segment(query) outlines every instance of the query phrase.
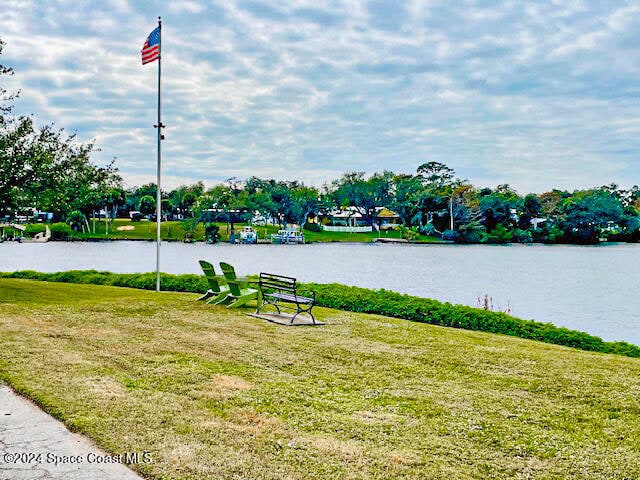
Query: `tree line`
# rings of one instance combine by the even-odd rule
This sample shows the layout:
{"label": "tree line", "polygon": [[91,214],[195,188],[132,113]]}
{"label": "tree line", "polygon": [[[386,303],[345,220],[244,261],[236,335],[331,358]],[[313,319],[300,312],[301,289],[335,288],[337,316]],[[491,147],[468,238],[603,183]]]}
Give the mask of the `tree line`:
{"label": "tree line", "polygon": [[[492,188],[479,188],[457,177],[452,169],[439,162],[429,162],[419,166],[415,174],[398,174],[388,171],[367,175],[362,172],[349,172],[319,188],[296,181],[286,181],[253,177],[243,180],[233,178],[207,189],[201,181],[162,192],[162,219],[181,219],[187,230],[194,230],[199,222],[228,222],[232,229],[235,223],[250,222],[257,214],[279,225],[295,224],[302,228],[318,229],[320,224],[308,222],[318,216],[329,219],[332,212],[343,210],[358,214],[358,221],[365,225],[375,225],[379,207],[386,207],[396,213],[406,238],[429,235],[461,243],[545,242],[550,243],[595,243],[602,239],[635,242],[640,239],[640,189],[636,186],[626,190],[613,184],[585,190],[568,191],[555,189],[541,194],[520,195],[507,184]],[[10,203],[2,197],[0,208],[4,213],[30,207],[52,212],[55,219],[79,226],[99,211],[111,218],[130,217],[131,212],[139,212],[151,219],[156,210],[155,183],[125,189],[114,165],[102,169],[85,162],[69,162],[63,158],[64,174],[59,176],[50,168],[46,168],[46,180],[32,168],[28,170],[33,181],[13,184]]]}
{"label": "tree line", "polygon": [[[627,191],[614,184],[585,190],[568,191],[555,189],[541,194],[520,195],[508,185],[500,185],[494,188],[479,188],[456,176],[454,170],[439,162],[428,162],[419,166],[415,174],[398,174],[388,171],[367,175],[362,172],[349,172],[320,188],[311,187],[295,181],[282,181],[252,177],[242,181],[234,178],[207,190],[201,182],[183,186],[162,194],[162,212],[167,216],[178,214],[201,221],[249,222],[257,213],[272,219],[281,226],[291,222],[303,228],[318,228],[318,224],[307,222],[318,215],[328,219],[331,212],[347,209],[357,214],[360,222],[367,225],[375,224],[379,207],[387,207],[398,215],[401,226],[408,239],[422,233],[461,243],[545,242],[550,243],[595,243],[602,239],[636,242],[640,239],[640,190],[636,185]],[[146,205],[145,213],[155,212],[155,183],[124,191],[123,212]]]}

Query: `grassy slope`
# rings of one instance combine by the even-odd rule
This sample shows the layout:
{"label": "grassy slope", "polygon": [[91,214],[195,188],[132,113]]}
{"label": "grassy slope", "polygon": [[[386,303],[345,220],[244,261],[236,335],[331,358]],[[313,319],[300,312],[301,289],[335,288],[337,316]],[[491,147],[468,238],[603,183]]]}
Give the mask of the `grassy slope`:
{"label": "grassy slope", "polygon": [[[96,222],[96,234],[80,234],[80,238],[113,239],[144,239],[155,240],[156,232],[156,223],[146,221],[134,222],[124,219],[116,219],[107,236],[105,234],[105,221]],[[356,234],[340,232],[313,232],[304,230],[306,242],[369,242],[379,236],[377,232]],[[180,221],[162,222],[161,229],[163,239],[172,240],[183,240],[185,233]],[[270,234],[277,233],[279,227],[270,225],[255,228],[261,239],[269,238]],[[222,241],[228,241],[227,223],[218,223]],[[204,235],[204,226],[200,223],[196,230],[195,237],[196,241],[203,241]],[[381,232],[380,237],[395,238],[401,238],[400,231]],[[434,237],[420,236],[418,241],[433,242],[440,240]],[[135,230],[127,230],[121,231],[115,230],[121,226],[133,226]],[[235,224],[236,231],[241,231],[244,224]],[[93,222],[89,224],[93,227]]]}
{"label": "grassy slope", "polygon": [[284,328],[234,312],[193,302],[196,295],[1,279],[0,290],[0,377],[111,452],[151,450],[155,461],[143,472],[155,478],[261,478],[265,479],[390,478],[640,478],[640,360],[585,352],[502,336],[448,329],[382,317],[317,309],[327,326],[315,328]]}

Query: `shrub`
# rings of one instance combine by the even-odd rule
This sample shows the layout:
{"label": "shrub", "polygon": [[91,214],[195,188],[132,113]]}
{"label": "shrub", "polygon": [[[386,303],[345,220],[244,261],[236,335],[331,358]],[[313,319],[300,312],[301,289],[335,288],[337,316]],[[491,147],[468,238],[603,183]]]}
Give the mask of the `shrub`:
{"label": "shrub", "polygon": [[456,241],[458,240],[459,236],[458,232],[454,231],[455,230],[446,229],[442,234],[441,239],[447,241]]}
{"label": "shrub", "polygon": [[419,233],[417,231],[416,227],[410,228],[406,228],[408,227],[401,226],[400,229],[401,233],[401,237],[406,240],[411,241],[415,240],[419,237]]}
{"label": "shrub", "polygon": [[531,243],[533,240],[533,236],[531,232],[532,231],[519,229],[515,229],[513,233],[513,240],[519,243]]}
{"label": "shrub", "polygon": [[[299,292],[303,296],[315,291],[318,305],[341,310],[377,314],[430,324],[507,335],[591,351],[616,354],[640,358],[640,347],[624,342],[605,342],[600,338],[586,333],[535,321],[516,318],[501,312],[494,312],[481,309],[441,302],[431,299],[416,297],[382,289],[374,290],[337,284],[310,284],[301,284]],[[104,285],[154,290],[156,285],[156,273],[120,274],[93,270],[77,271],[46,273],[31,271],[20,271],[9,273],[0,273],[0,278],[20,278],[58,282]],[[207,291],[208,285],[204,276],[192,274],[174,275],[161,273],[161,285],[163,290],[203,293]]]}
{"label": "shrub", "polygon": [[211,244],[216,243],[220,240],[219,226],[213,223],[206,223],[204,229],[204,237],[206,242]]}
{"label": "shrub", "polygon": [[311,222],[306,222],[303,229],[311,232],[321,232],[322,228],[320,224]]}
{"label": "shrub", "polygon": [[561,242],[564,238],[565,234],[563,230],[554,225],[549,228],[546,238],[546,242],[551,243],[557,243]]}
{"label": "shrub", "polygon": [[184,232],[185,237],[184,238],[185,242],[190,242],[194,241],[195,235],[200,218],[199,216],[191,216],[193,217],[188,217],[184,219],[180,222],[181,226],[185,233]]}
{"label": "shrub", "polygon": [[153,196],[149,195],[145,195],[140,198],[139,202],[138,209],[143,215],[149,215],[154,213],[156,209],[156,200]]}
{"label": "shrub", "polygon": [[435,236],[439,233],[436,228],[432,223],[426,223],[428,224],[419,227],[419,231],[422,235],[429,236]]}
{"label": "shrub", "polygon": [[535,241],[540,241],[546,243],[561,243],[565,238],[565,234],[563,230],[554,225],[550,226],[546,225],[541,229],[533,230],[533,233]]}
{"label": "shrub", "polygon": [[25,228],[24,235],[28,237],[33,237],[37,234],[46,232],[46,226],[43,224],[27,224]]}
{"label": "shrub", "polygon": [[538,228],[536,229],[532,229],[530,230],[532,234],[532,241],[535,242],[547,242],[548,236],[548,231],[545,229]]}
{"label": "shrub", "polygon": [[51,240],[62,241],[66,241],[72,238],[73,234],[73,230],[71,228],[68,224],[63,222],[58,222],[60,223],[55,223],[50,226],[51,236]]}
{"label": "shrub", "polygon": [[473,243],[480,243],[485,237],[486,232],[486,228],[477,221],[472,221],[459,227],[458,235],[455,239],[456,243],[462,243],[466,244]]}
{"label": "shrub", "polygon": [[484,239],[485,242],[488,243],[502,244],[511,242],[513,238],[513,234],[506,228],[502,225],[498,224],[491,232],[487,233]]}
{"label": "shrub", "polygon": [[565,231],[565,237],[570,243],[590,245],[593,244],[597,244],[599,240],[600,233],[598,228],[594,226],[580,226],[582,227],[572,229]]}
{"label": "shrub", "polygon": [[65,222],[70,226],[72,230],[77,231],[84,229],[85,221],[85,215],[81,212],[76,210],[70,213]]}

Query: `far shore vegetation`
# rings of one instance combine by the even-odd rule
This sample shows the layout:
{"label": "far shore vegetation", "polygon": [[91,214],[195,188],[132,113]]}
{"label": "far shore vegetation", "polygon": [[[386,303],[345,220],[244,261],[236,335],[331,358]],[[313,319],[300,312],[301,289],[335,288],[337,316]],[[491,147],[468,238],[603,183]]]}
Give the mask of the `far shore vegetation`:
{"label": "far shore vegetation", "polygon": [[195,301],[197,294],[147,291],[103,286],[54,283],[2,278],[0,284],[4,299],[0,306],[0,379],[75,430],[88,436],[109,453],[150,451],[154,462],[132,466],[149,479],[363,479],[486,479],[541,478],[599,480],[640,478],[639,359],[578,350],[508,336],[448,328],[376,315],[317,308],[317,316],[327,324],[321,327],[283,327],[233,311]]}
{"label": "far shore vegetation", "polygon": [[[208,189],[200,182],[161,192],[161,219],[179,221],[181,226],[166,223],[166,239],[193,241],[201,239],[213,242],[223,239],[219,223],[227,225],[227,234],[234,234],[237,226],[250,223],[258,226],[273,225],[273,231],[291,224],[301,229],[310,241],[366,241],[385,236],[412,241],[442,241],[464,243],[579,243],[590,244],[606,241],[638,242],[640,238],[640,188],[636,186],[626,189],[613,184],[577,191],[553,190],[539,194],[520,194],[506,184],[490,188],[475,186],[460,177],[444,163],[416,159],[416,173],[376,172],[348,172],[336,179],[328,179],[320,189],[297,181],[252,177],[244,179],[232,178]],[[32,116],[12,115],[12,103],[18,94],[2,89],[0,82],[0,225],[37,223],[27,227],[26,236],[35,235],[43,228],[36,224],[51,223],[52,240],[103,238],[151,238],[153,231],[136,225],[131,233],[118,230],[124,219],[153,219],[156,211],[156,184],[125,188],[115,159],[105,166],[98,166],[91,161],[94,144],[78,142],[76,138],[51,125],[40,127]],[[371,232],[346,234],[331,227],[360,227]],[[0,64],[0,77],[14,74],[12,68]],[[4,235],[9,238],[17,232],[4,228]],[[92,222],[97,217],[103,220],[103,225]],[[0,55],[4,44],[0,39]]]}
{"label": "far shore vegetation", "polygon": [[[507,185],[500,185],[494,189],[478,188],[454,176],[454,172],[443,164],[433,162],[419,166],[417,175],[401,175],[385,172],[367,176],[363,173],[348,173],[320,190],[300,183],[262,179],[254,177],[241,181],[234,179],[206,190],[202,182],[163,192],[162,236],[165,240],[224,242],[246,225],[252,225],[263,239],[290,224],[300,227],[308,242],[346,241],[367,242],[379,237],[421,242],[485,243],[565,243],[592,244],[604,241],[637,242],[640,238],[640,189],[623,190],[613,185],[575,192],[557,191],[521,196]],[[0,195],[0,221],[27,223],[26,238],[45,231],[45,223],[50,224],[54,240],[121,239],[155,239],[155,184],[125,190],[114,166],[104,169],[94,168],[86,157],[81,167],[103,173],[106,184],[96,184],[94,174],[86,174],[92,179],[86,186],[77,181],[67,186],[54,182],[43,191],[43,182],[37,179],[34,189],[16,179],[10,195]],[[390,220],[378,216],[382,208],[392,216]],[[53,156],[48,170],[59,161]],[[344,227],[342,231],[326,227]],[[5,237],[13,233],[7,228]]]}

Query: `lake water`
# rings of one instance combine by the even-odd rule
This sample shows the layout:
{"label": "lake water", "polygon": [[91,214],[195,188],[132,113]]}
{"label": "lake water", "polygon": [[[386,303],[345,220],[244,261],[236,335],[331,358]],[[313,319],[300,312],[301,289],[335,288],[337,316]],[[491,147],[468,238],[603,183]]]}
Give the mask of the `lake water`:
{"label": "lake water", "polygon": [[[588,332],[609,340],[625,340],[640,346],[640,244],[613,244],[593,247],[528,245],[488,246],[349,244],[314,244],[297,246],[163,243],[161,270],[171,273],[201,273],[197,260],[206,259],[214,263],[225,261],[234,265],[239,274],[270,272],[293,276],[304,282],[334,282],[370,288],[382,288],[476,307],[478,297],[489,293],[497,310],[511,304],[513,315],[527,319],[533,319]],[[9,242],[0,245],[0,271],[27,269],[52,272],[73,269],[93,269],[120,272],[145,272],[155,270],[155,242],[118,241],[95,243],[71,243],[21,244]]]}

